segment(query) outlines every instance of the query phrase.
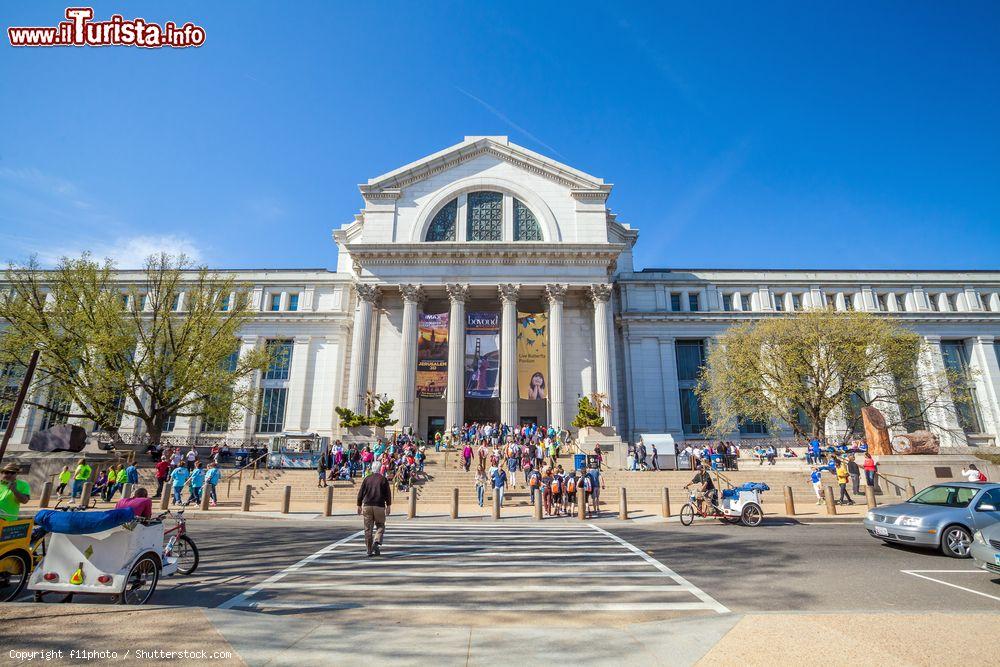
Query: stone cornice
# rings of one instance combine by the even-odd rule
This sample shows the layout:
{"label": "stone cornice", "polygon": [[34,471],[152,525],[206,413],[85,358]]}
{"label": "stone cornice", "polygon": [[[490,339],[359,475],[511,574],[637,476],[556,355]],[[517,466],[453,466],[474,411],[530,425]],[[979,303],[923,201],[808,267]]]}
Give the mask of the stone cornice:
{"label": "stone cornice", "polygon": [[[739,323],[788,315],[787,311],[760,311],[750,312],[728,311],[705,311],[657,312],[625,311],[615,316],[618,321],[636,323],[675,323],[682,322]],[[972,312],[953,313],[864,311],[877,316],[891,317],[907,324],[928,324],[955,323],[985,325],[996,325],[1000,320],[1000,313]]]}
{"label": "stone cornice", "polygon": [[524,242],[517,243],[465,243],[376,244],[351,244],[346,247],[353,260],[364,266],[407,265],[570,265],[606,266],[615,261],[624,248],[624,244],[555,244]]}

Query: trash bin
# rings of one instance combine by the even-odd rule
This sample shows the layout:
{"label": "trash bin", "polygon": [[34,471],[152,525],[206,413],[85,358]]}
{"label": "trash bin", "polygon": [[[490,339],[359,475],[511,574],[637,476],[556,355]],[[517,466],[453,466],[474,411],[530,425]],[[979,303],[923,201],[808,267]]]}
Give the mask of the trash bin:
{"label": "trash bin", "polygon": [[578,471],[586,469],[587,454],[578,453],[574,455],[574,470]]}

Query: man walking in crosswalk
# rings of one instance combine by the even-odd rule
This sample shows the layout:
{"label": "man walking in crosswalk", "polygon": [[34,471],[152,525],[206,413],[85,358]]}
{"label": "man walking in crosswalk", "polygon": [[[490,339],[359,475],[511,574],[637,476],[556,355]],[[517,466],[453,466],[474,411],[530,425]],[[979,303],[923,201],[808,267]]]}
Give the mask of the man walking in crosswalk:
{"label": "man walking in crosswalk", "polygon": [[380,555],[380,549],[384,536],[386,517],[390,514],[391,504],[391,490],[389,482],[381,473],[376,471],[367,476],[360,486],[357,498],[357,510],[359,515],[363,516],[366,548],[368,557]]}

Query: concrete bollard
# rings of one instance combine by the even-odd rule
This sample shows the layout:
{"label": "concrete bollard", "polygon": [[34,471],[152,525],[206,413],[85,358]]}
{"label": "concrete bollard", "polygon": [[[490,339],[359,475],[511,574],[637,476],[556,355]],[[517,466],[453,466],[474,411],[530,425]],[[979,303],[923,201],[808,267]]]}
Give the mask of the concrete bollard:
{"label": "concrete bollard", "polygon": [[499,520],[500,516],[500,496],[498,490],[494,489],[492,500],[492,516],[494,520]]}
{"label": "concrete bollard", "polygon": [[836,515],[837,513],[836,506],[834,498],[834,494],[833,487],[828,485],[825,490],[825,496],[827,515]]}
{"label": "concrete bollard", "polygon": [[450,515],[452,519],[457,519],[459,512],[459,489],[454,487],[452,492],[451,507],[451,511]]}
{"label": "concrete bollard", "polygon": [[281,513],[289,514],[292,488],[291,485],[285,485],[284,490],[281,509]]}
{"label": "concrete bollard", "polygon": [[326,495],[324,509],[324,516],[329,517],[333,515],[334,487],[331,485],[326,487]]}
{"label": "concrete bollard", "polygon": [[795,510],[793,492],[792,488],[789,486],[785,486],[784,491],[785,513],[789,516],[795,516]]}
{"label": "concrete bollard", "polygon": [[578,519],[582,521],[586,520],[586,495],[581,483],[581,485],[576,489],[576,499]]}
{"label": "concrete bollard", "polygon": [[132,496],[134,484],[130,483],[126,483],[123,488],[122,494],[122,498],[129,498]]}
{"label": "concrete bollard", "polygon": [[669,518],[671,515],[670,501],[669,494],[669,490],[666,486],[662,490],[661,509],[661,513],[664,518]]}
{"label": "concrete bollard", "polygon": [[408,518],[412,519],[416,517],[417,513],[417,498],[415,486],[411,485],[408,494]]}
{"label": "concrete bollard", "polygon": [[90,502],[93,487],[93,483],[88,482],[83,485],[80,504],[85,507],[88,507]]}
{"label": "concrete bollard", "polygon": [[906,487],[907,499],[912,498],[916,493],[915,489],[912,482],[908,482]]}
{"label": "concrete bollard", "polygon": [[543,510],[542,499],[542,494],[540,490],[536,489],[535,499],[534,504],[534,519],[540,521],[543,517],[542,508]]}
{"label": "concrete bollard", "polygon": [[159,506],[161,510],[167,510],[171,499],[172,487],[165,484],[163,490]]}
{"label": "concrete bollard", "polygon": [[877,507],[877,503],[875,494],[875,490],[873,486],[866,486],[865,489],[866,502],[869,509],[874,509]]}
{"label": "concrete bollard", "polygon": [[205,483],[202,488],[202,493],[200,503],[200,509],[203,511],[208,511],[210,506],[211,493],[213,489],[213,485],[209,483]]}
{"label": "concrete bollard", "polygon": [[620,487],[620,495],[619,520],[628,520],[627,495],[627,491],[625,487]]}
{"label": "concrete bollard", "polygon": [[50,502],[53,484],[50,480],[44,483],[41,497],[39,505],[40,508],[47,508]]}
{"label": "concrete bollard", "polygon": [[244,487],[244,494],[241,509],[241,511],[246,512],[250,511],[253,487],[250,483]]}

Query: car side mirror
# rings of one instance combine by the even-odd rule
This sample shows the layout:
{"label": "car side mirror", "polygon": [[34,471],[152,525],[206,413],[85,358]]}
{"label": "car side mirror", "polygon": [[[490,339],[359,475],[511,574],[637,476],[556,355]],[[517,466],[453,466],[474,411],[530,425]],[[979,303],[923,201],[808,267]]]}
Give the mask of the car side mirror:
{"label": "car side mirror", "polygon": [[980,503],[977,508],[978,511],[997,511],[997,507],[993,504],[987,503]]}

